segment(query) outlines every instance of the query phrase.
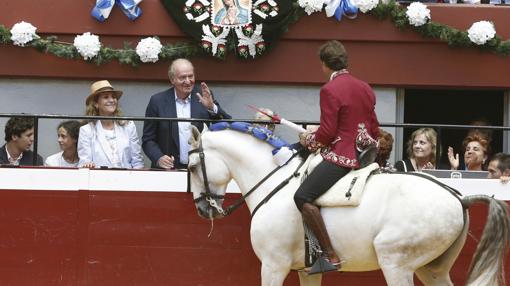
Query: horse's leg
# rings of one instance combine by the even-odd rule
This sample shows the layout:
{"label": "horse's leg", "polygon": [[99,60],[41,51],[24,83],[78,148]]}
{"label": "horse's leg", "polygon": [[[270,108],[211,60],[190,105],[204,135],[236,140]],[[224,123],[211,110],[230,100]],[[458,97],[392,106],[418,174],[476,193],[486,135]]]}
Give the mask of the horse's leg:
{"label": "horse's leg", "polygon": [[321,284],[322,274],[320,274],[308,275],[308,274],[304,272],[300,272],[298,273],[300,284],[300,286],[320,286]]}
{"label": "horse's leg", "polygon": [[379,265],[383,273],[388,286],[414,286],[413,277],[415,269],[418,268],[415,264],[414,259],[408,257],[408,253],[404,253],[409,250],[409,246],[404,242],[397,239],[390,228],[378,234],[374,241],[374,247],[376,252]]}
{"label": "horse's leg", "polygon": [[424,267],[417,270],[416,274],[420,281],[426,286],[452,286],[454,285],[451,280],[448,271],[444,271],[440,273],[435,272],[431,271],[425,267]]}
{"label": "horse's leg", "polygon": [[262,286],[282,286],[286,277],[289,273],[290,269],[283,270],[267,264],[268,263],[262,263],[261,272],[261,274]]}
{"label": "horse's leg", "polygon": [[410,270],[403,267],[397,267],[393,265],[381,265],[381,269],[384,275],[386,282],[388,286],[414,286],[413,280],[413,276],[414,272]]}
{"label": "horse's leg", "polygon": [[465,217],[465,221],[463,230],[459,236],[451,246],[442,254],[437,258],[428,264],[420,268],[416,272],[417,276],[423,284],[427,286],[442,285],[453,285],[453,284],[450,278],[449,272],[462,249],[465,243],[466,238],[469,227],[469,216],[464,212]]}

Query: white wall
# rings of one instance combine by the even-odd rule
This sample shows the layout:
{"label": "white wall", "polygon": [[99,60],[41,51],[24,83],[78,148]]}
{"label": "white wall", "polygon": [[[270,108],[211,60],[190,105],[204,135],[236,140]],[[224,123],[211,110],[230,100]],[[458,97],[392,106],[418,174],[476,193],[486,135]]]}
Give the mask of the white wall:
{"label": "white wall", "polygon": [[[307,86],[245,85],[236,84],[232,85],[209,83],[216,98],[225,110],[236,119],[252,119],[254,113],[247,105],[270,108],[290,120],[318,121],[320,116],[319,103],[319,92],[320,86]],[[0,113],[62,114],[69,115],[83,115],[85,110],[85,99],[89,92],[90,81],[79,80],[15,79],[2,78],[0,82]],[[168,84],[159,82],[110,81],[115,88],[125,91],[120,101],[121,108],[126,116],[144,116],[146,106],[151,95],[168,88]],[[39,138],[38,153],[45,157],[59,151],[56,139],[56,127],[61,119],[42,119],[39,124]],[[396,90],[391,88],[376,88],[377,100],[376,109],[380,122],[396,123]],[[276,131],[280,136],[289,141],[297,141],[297,136],[285,127],[279,126]],[[0,145],[4,144],[4,128],[7,118],[0,118]],[[142,122],[136,122],[140,138],[142,133]],[[394,134],[394,128],[387,129]]]}

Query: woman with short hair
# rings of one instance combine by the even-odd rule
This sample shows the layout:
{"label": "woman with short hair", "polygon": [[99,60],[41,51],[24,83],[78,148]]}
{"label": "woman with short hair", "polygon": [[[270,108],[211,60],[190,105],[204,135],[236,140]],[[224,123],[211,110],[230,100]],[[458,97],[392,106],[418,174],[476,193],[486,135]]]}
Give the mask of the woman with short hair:
{"label": "woman with short hair", "polygon": [[[470,171],[486,171],[486,164],[488,157],[490,153],[490,143],[488,138],[481,133],[473,132],[468,134],[463,141],[464,158],[465,166],[466,164],[465,170]],[[459,155],[458,153],[454,155],[454,151],[452,147],[448,147],[448,157],[450,164],[452,170],[457,170],[459,167]]]}

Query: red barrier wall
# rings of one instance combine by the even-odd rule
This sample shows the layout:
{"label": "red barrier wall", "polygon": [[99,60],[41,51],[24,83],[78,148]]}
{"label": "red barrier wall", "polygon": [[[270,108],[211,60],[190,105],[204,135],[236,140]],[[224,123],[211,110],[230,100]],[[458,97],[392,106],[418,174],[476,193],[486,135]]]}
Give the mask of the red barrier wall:
{"label": "red barrier wall", "polygon": [[[0,192],[0,227],[0,285],[145,285],[204,286],[237,285],[260,286],[260,265],[251,248],[249,236],[249,214],[244,206],[228,218],[214,221],[214,228],[211,238],[207,237],[211,224],[197,216],[190,194],[162,192],[42,191],[5,190]],[[361,273],[332,273],[324,276],[322,285],[386,285],[380,271]],[[464,285],[466,274],[476,243],[472,236],[468,236],[468,241],[451,274],[456,285]],[[471,212],[471,232],[478,238],[485,221],[486,207],[474,207]],[[296,272],[287,277],[285,286],[298,285]],[[226,204],[231,203],[238,195],[229,194]],[[510,268],[507,266],[507,279],[510,278]]]}

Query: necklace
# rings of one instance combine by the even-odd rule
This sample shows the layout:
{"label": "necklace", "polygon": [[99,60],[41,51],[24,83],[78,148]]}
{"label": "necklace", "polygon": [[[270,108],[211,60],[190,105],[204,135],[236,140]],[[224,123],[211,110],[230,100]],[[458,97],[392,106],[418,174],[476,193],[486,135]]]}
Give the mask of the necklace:
{"label": "necklace", "polygon": [[112,163],[113,167],[121,167],[121,164],[119,156],[117,152],[117,146],[115,129],[112,130],[107,132],[106,131],[104,135],[106,139],[109,144],[112,154]]}

